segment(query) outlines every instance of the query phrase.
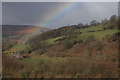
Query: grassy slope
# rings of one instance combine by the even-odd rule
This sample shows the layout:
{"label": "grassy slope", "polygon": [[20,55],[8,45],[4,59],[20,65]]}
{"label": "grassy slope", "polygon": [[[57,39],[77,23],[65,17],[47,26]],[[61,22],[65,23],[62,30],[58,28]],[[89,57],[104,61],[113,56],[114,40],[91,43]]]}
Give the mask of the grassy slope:
{"label": "grassy slope", "polygon": [[[115,33],[119,31],[116,29],[102,31],[96,32],[91,32],[87,33],[87,31],[88,31],[92,30],[90,31],[95,30],[101,30],[106,27],[109,27],[107,26],[93,26],[93,27],[81,29],[78,31],[83,32],[85,32],[77,36],[79,37],[75,38],[78,40],[86,40],[88,36],[93,35],[97,38],[100,39],[101,39],[107,35],[113,35],[111,34]],[[37,58],[25,59],[25,63],[26,62],[30,63],[28,62],[32,63],[40,61],[38,60],[43,60],[47,61],[51,60],[49,61],[53,60],[51,61],[56,61],[57,59],[60,60],[64,58],[56,58],[42,57],[35,57]],[[53,45],[57,43],[57,42],[54,41],[63,37],[61,35],[60,37],[52,38],[51,38],[47,40],[46,40],[48,44],[53,44]],[[18,48],[20,48],[19,46]]]}
{"label": "grassy slope", "polygon": [[19,50],[26,50],[24,49],[28,46],[24,44],[20,44],[22,45],[17,45],[12,48],[15,48]]}
{"label": "grassy slope", "polygon": [[107,35],[113,35],[111,34],[115,33],[119,31],[116,29],[111,29],[113,30],[108,30],[96,32],[92,32],[88,33],[87,32],[80,35],[78,35],[78,39],[85,40],[89,37],[87,36],[94,35],[96,38],[101,39],[103,38]]}
{"label": "grassy slope", "polygon": [[[109,30],[111,29],[102,31],[97,31],[98,30],[102,30],[103,28],[107,28],[108,26],[109,25],[102,26],[104,25],[98,25],[100,26],[95,26],[87,28],[79,29],[75,31],[80,32],[82,32],[82,34],[76,36],[79,36],[75,39],[80,40],[86,40],[89,36],[94,35],[96,38],[101,39],[105,37],[107,35],[112,35],[113,33],[117,33],[118,31],[118,29],[113,29]],[[54,41],[63,37],[62,36],[60,37],[53,38],[46,40],[48,43],[49,44],[53,44],[53,46],[56,42]],[[98,32],[86,32],[88,31],[96,31]]]}
{"label": "grassy slope", "polygon": [[103,28],[107,28],[109,26],[107,25],[102,26],[104,25],[102,25],[98,25],[100,26],[95,26],[87,28],[84,28],[79,30],[80,32],[84,32],[96,30],[102,30]]}
{"label": "grassy slope", "polygon": [[65,61],[66,59],[67,58],[58,57],[54,57],[42,56],[35,56],[37,57],[29,58],[27,60],[27,58],[22,61],[28,64],[35,64],[39,62],[40,61],[44,61],[46,63],[52,63],[50,64],[55,63],[61,61]]}
{"label": "grassy slope", "polygon": [[[119,30],[115,29],[102,31],[96,32],[91,32],[87,33],[87,31],[97,30],[101,30],[105,27],[108,27],[106,26],[96,26],[88,28],[87,28],[76,30],[84,33],[81,34],[80,33],[76,39],[79,40],[83,39],[81,40],[86,40],[88,36],[93,35],[97,37],[99,39],[101,39],[107,35],[110,35],[117,32]],[[63,62],[67,60],[67,58],[63,57],[54,57],[40,56],[35,56],[37,57],[27,58],[22,60],[25,64],[26,62],[26,66],[31,65],[37,64],[39,62],[44,62],[44,63],[49,65],[53,65],[58,62]],[[21,45],[17,45],[10,49],[10,51],[17,50],[23,50],[28,46],[24,44]],[[53,45],[57,43],[56,41],[55,43],[56,40],[61,38],[63,37],[58,37],[54,38],[51,38],[45,41],[49,44],[53,44]]]}
{"label": "grassy slope", "polygon": [[56,40],[62,38],[62,36],[54,38],[51,38],[45,41],[49,44],[56,44],[58,42],[55,42]]}
{"label": "grassy slope", "polygon": [[12,47],[12,48],[7,51],[3,52],[6,53],[9,55],[10,55],[14,52],[24,51],[27,47],[29,45],[24,44],[20,44],[19,46],[18,44]]}
{"label": "grassy slope", "polygon": [[[79,29],[78,29],[75,31],[81,32],[83,33],[76,36],[79,36],[75,39],[78,40],[84,40],[85,41],[89,36],[94,35],[96,38],[101,39],[105,37],[107,35],[113,35],[111,34],[115,33],[119,31],[116,29],[111,29],[102,31],[92,32],[88,32],[86,31],[91,31],[102,30],[104,28],[108,27],[108,25],[102,26],[104,25],[98,25],[100,26],[95,26],[87,28]],[[18,45],[16,45],[9,50],[10,51],[18,51],[25,50],[27,46],[28,45],[22,44]],[[56,43],[55,41],[63,37],[64,36],[58,36],[60,37],[52,38],[46,40],[47,44],[52,45],[56,44],[57,42],[58,44],[58,40]]]}

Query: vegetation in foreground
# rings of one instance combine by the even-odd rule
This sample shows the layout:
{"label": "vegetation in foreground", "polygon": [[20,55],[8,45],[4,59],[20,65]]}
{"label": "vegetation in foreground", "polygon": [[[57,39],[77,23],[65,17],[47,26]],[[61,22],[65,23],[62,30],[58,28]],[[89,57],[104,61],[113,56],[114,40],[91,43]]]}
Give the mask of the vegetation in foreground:
{"label": "vegetation in foreground", "polygon": [[117,24],[119,23],[119,20],[117,16],[113,15],[109,20],[105,19],[101,22],[96,22],[98,21],[94,20],[88,25],[81,24],[62,27],[58,29],[51,30],[38,35],[34,36],[27,41],[26,42],[26,43],[12,45],[10,48],[6,48],[9,44],[5,45],[3,43],[4,48],[3,49],[3,77],[8,78],[116,78],[120,75],[118,75],[118,71],[120,68],[118,68],[118,53],[119,47],[118,43],[120,34]]}

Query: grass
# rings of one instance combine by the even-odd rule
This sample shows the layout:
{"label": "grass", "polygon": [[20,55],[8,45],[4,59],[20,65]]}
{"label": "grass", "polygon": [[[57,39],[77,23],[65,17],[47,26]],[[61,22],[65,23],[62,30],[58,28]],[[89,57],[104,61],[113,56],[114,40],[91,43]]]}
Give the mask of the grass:
{"label": "grass", "polygon": [[62,38],[62,36],[54,38],[51,38],[45,41],[47,42],[47,43],[51,45],[51,44],[55,44],[59,42],[57,41],[58,42],[54,42],[58,39]]}
{"label": "grass", "polygon": [[17,45],[12,48],[15,48],[19,50],[25,50],[27,46],[28,45],[22,44],[21,45]]}
{"label": "grass", "polygon": [[[21,72],[21,73],[18,72],[20,74],[22,74],[26,75],[28,73],[33,75],[36,74],[38,75],[42,73],[43,75],[47,74],[48,76],[52,74],[56,76],[54,77],[63,77],[67,75],[72,75],[74,78],[75,74],[76,73],[80,73],[80,75],[76,74],[77,77],[85,77],[87,72],[87,76],[89,77],[93,77],[93,75],[98,76],[98,78],[100,73],[100,77],[102,77],[101,74],[103,74],[103,77],[107,72],[107,76],[112,75],[110,76],[114,76],[113,74],[115,73],[116,75],[116,66],[111,66],[112,64],[110,63],[106,65],[106,63],[103,58],[105,58],[107,57],[103,55],[95,55],[94,58],[89,57],[88,52],[80,57],[53,57],[45,56],[45,54],[41,55],[42,56],[35,54],[29,54],[31,55],[35,55],[30,58],[26,58],[21,60],[21,62],[25,63],[24,68]],[[88,32],[86,31],[98,30],[102,30],[104,27],[108,27],[106,26],[93,26],[93,27],[81,29],[78,30],[84,33],[81,34],[80,33],[76,39],[77,40],[87,40],[87,39],[90,35],[94,35],[96,38],[100,39],[104,38],[107,35],[113,35],[111,34],[115,33],[119,31],[116,29],[111,29],[102,31],[92,32]],[[16,51],[25,50],[28,45],[22,44],[18,44],[20,45],[16,45],[9,50],[13,51]],[[63,37],[59,36],[61,37],[51,38],[45,41],[49,44],[55,44],[60,41],[54,42],[57,40]],[[77,47],[73,47],[71,51],[73,50],[73,52],[72,52],[73,54],[75,49],[77,51],[79,48],[79,46],[75,46]],[[14,67],[13,70],[10,71],[11,72],[13,71],[14,73],[15,75],[16,73],[16,72],[14,72]],[[57,48],[53,48],[53,52],[54,54],[54,50]],[[87,47],[85,50],[87,51]],[[115,72],[111,72],[111,70],[113,71]],[[17,66],[18,68],[18,65],[14,65]],[[18,71],[21,70],[20,68]],[[6,71],[8,74],[7,70]],[[73,39],[72,37],[71,39]],[[111,47],[110,49],[112,49]],[[89,48],[89,45],[88,46]],[[99,62],[101,63],[98,63]],[[82,76],[83,75],[85,76]]]}
{"label": "grass", "polygon": [[35,56],[37,57],[23,59],[22,61],[26,63],[27,64],[35,64],[41,61],[44,61],[46,63],[57,63],[57,62],[66,60],[66,58],[58,57],[54,57],[42,56]]}
{"label": "grass", "polygon": [[85,40],[89,37],[87,36],[94,35],[96,38],[101,39],[103,38],[107,35],[112,35],[113,33],[117,33],[119,31],[116,29],[110,29],[112,30],[108,30],[96,32],[87,32],[89,33],[85,32],[87,33],[83,33],[80,35],[78,35],[78,39]]}
{"label": "grass", "polygon": [[[98,30],[103,30],[103,28],[106,28],[110,26],[108,25],[98,25],[100,26],[95,26],[87,28],[85,28],[77,30],[75,31],[81,32],[83,33],[77,36],[79,37],[75,39],[80,40],[86,40],[90,35],[94,35],[96,38],[101,39],[105,37],[107,35],[112,35],[114,33],[118,32],[118,29],[113,29],[109,30],[111,29],[102,31],[97,31]],[[63,37],[60,37],[62,36],[54,38],[49,38],[51,39],[46,40],[48,44],[53,44],[53,45],[57,43],[57,42],[54,41]],[[95,31],[97,32],[87,32],[89,31]]]}
{"label": "grass", "polygon": [[[101,39],[105,37],[107,35],[112,35],[114,33],[118,32],[118,29],[112,29],[101,31],[97,31],[95,30],[101,30],[106,27],[108,27],[108,25],[98,25],[100,26],[95,26],[87,28],[76,30],[83,33],[79,35],[76,36],[79,36],[75,39],[78,40],[85,40],[86,41],[90,35],[94,35],[96,38]],[[22,44],[18,44],[20,45],[16,45],[9,50],[11,52],[12,50],[12,52],[16,51],[20,51],[25,50],[28,45]],[[47,39],[46,42],[48,45],[53,45],[58,43],[60,41],[55,41],[57,40],[64,37],[65,36],[59,36],[59,37]],[[87,32],[90,31],[94,31],[92,30],[96,31],[97,32]]]}
{"label": "grass", "polygon": [[[22,44],[17,45],[19,44],[16,45],[9,50],[4,52],[9,53],[11,54],[11,52],[17,52],[22,51],[26,49],[28,45]],[[8,54],[8,55],[9,55],[10,54]]]}
{"label": "grass", "polygon": [[84,32],[96,30],[103,30],[101,29],[105,28],[109,26],[107,25],[102,26],[104,25],[98,25],[100,26],[95,26],[87,28],[81,29],[78,31],[83,32]]}

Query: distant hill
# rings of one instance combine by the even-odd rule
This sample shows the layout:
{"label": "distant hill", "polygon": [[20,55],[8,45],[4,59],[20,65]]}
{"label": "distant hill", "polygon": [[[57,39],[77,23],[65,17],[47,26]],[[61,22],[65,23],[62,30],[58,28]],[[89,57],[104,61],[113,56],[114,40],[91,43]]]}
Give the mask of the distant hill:
{"label": "distant hill", "polygon": [[24,35],[33,34],[37,32],[41,33],[44,32],[51,30],[52,29],[46,28],[45,28],[37,26],[27,25],[3,25],[2,28],[2,36],[5,37],[14,36],[18,35],[22,35],[23,36]]}
{"label": "distant hill", "polygon": [[[3,45],[3,49],[5,47],[5,49],[9,49],[11,47],[16,44],[24,43],[33,36],[50,30],[52,29],[40,27],[39,26],[27,25],[2,25],[2,42],[4,46]],[[5,46],[6,44],[8,46]]]}

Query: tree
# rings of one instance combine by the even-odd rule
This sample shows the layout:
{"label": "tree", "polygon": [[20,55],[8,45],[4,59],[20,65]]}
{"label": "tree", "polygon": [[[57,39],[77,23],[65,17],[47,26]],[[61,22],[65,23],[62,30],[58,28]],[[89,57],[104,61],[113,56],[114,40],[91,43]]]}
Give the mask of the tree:
{"label": "tree", "polygon": [[102,23],[103,25],[108,24],[108,20],[106,18],[102,20]]}
{"label": "tree", "polygon": [[90,27],[89,24],[85,24],[84,27]]}
{"label": "tree", "polygon": [[91,27],[92,26],[97,25],[98,22],[95,20],[94,20],[90,22]]}
{"label": "tree", "polygon": [[77,25],[82,28],[84,27],[84,24],[80,23]]}
{"label": "tree", "polygon": [[109,21],[111,26],[109,27],[114,28],[118,26],[118,17],[115,15],[113,15],[111,16]]}
{"label": "tree", "polygon": [[71,40],[67,40],[63,42],[64,49],[70,49],[72,46],[73,48],[74,42]]}
{"label": "tree", "polygon": [[116,21],[117,20],[117,16],[116,15],[112,15],[110,18],[110,23],[112,23]]}
{"label": "tree", "polygon": [[94,35],[90,35],[90,37],[89,35],[86,41],[88,42],[91,42],[97,40],[97,39]]}

